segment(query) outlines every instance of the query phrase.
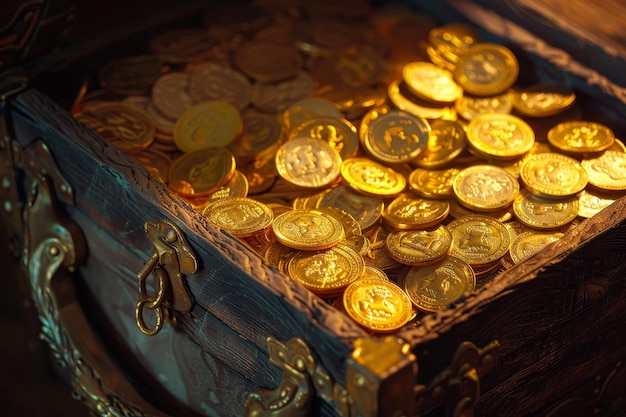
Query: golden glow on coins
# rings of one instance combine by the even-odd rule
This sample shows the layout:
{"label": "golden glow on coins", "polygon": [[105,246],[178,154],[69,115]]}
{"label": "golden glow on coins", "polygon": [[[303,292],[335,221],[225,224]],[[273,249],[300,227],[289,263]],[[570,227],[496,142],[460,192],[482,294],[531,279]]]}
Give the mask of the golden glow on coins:
{"label": "golden glow on coins", "polygon": [[510,235],[506,227],[500,222],[489,217],[485,216],[469,215],[454,220],[446,226],[452,237],[452,243],[451,247],[452,255],[460,258],[464,260],[472,266],[481,266],[489,264],[498,260],[506,254],[510,246]]}
{"label": "golden glow on coins", "polygon": [[469,208],[480,211],[488,211],[497,210],[509,206],[513,201],[519,190],[519,183],[515,177],[502,168],[490,165],[474,165],[459,172],[456,176],[453,182],[453,187],[454,193],[460,203]]}
{"label": "golden glow on coins", "polygon": [[574,159],[557,153],[529,154],[524,160],[520,168],[520,177],[528,189],[539,196],[558,197],[566,197],[575,194],[584,189],[588,182],[586,172],[580,163]]}
{"label": "golden glow on coins", "polygon": [[394,232],[387,235],[386,242],[386,246],[390,256],[396,261],[406,265],[419,266],[427,265],[439,261],[443,257],[447,255],[452,243],[452,237],[448,230],[442,225],[433,230],[415,230]]}
{"label": "golden glow on coins", "polygon": [[516,82],[519,72],[519,64],[514,54],[507,48],[499,44],[487,43],[477,43],[472,46],[459,60],[456,68],[454,72],[454,76],[458,84],[468,93],[480,96],[492,96],[500,94],[509,89]]}
{"label": "golden glow on coins", "polygon": [[534,132],[530,126],[520,118],[506,114],[501,114],[491,113],[478,116],[471,121],[468,126],[467,135],[468,140],[472,147],[479,151],[482,154],[498,158],[507,159],[519,157],[523,155],[531,149],[535,142],[535,136]]}
{"label": "golden glow on coins", "polygon": [[587,174],[589,182],[593,186],[603,190],[626,190],[626,154],[615,151],[605,151],[601,156],[591,159],[584,159],[581,163]]}
{"label": "golden glow on coins", "polygon": [[411,193],[403,193],[399,195],[388,205],[383,213],[383,221],[388,225],[397,229],[421,229],[432,226],[441,222],[445,219],[449,212],[450,206],[448,202],[444,200],[431,200],[418,197]]}
{"label": "golden glow on coins", "polygon": [[225,148],[222,147],[218,148],[206,148],[184,154],[175,160],[170,167],[168,186],[176,192],[185,196],[192,197],[202,196],[210,194],[220,188],[227,181],[231,178],[235,171],[235,161],[234,156]]}
{"label": "golden glow on coins", "polygon": [[283,213],[275,218],[272,226],[276,239],[284,245],[293,248],[303,250],[318,250],[330,248],[338,244],[345,235],[344,229],[341,223],[331,215],[320,211],[301,209]]}
{"label": "golden glow on coins", "polygon": [[287,181],[298,186],[308,188],[318,188],[326,186],[330,184],[336,180],[339,174],[342,161],[340,155],[326,142],[320,139],[304,137],[299,137],[284,143],[278,150],[275,157],[276,168],[280,176]]}
{"label": "golden glow on coins", "polygon": [[372,331],[379,332],[389,332],[397,330],[404,326],[412,318],[412,308],[410,299],[397,285],[391,282],[375,278],[364,278],[351,283],[343,294],[343,303],[346,313],[358,324]]}
{"label": "golden glow on coins", "polygon": [[516,198],[513,207],[516,218],[525,225],[539,229],[552,229],[560,227],[569,223],[578,216],[579,202],[578,197],[574,196],[566,199],[548,199],[537,196],[524,189]]}
{"label": "golden glow on coins", "polygon": [[558,232],[548,233],[542,233],[531,231],[520,233],[511,244],[510,252],[511,258],[515,264],[517,264],[542,250],[546,246],[558,240],[563,237],[563,233]]}
{"label": "golden glow on coins", "polygon": [[366,158],[355,158],[346,159],[341,165],[341,174],[343,178],[351,187],[360,192],[370,195],[385,197],[392,197],[398,195],[406,187],[406,180],[404,176],[398,172],[390,168]]}
{"label": "golden glow on coins", "polygon": [[570,121],[561,123],[548,130],[548,140],[551,145],[563,152],[572,154],[581,155],[599,152],[608,149],[613,145],[615,138],[613,131],[603,124],[587,121]]}
{"label": "golden glow on coins", "polygon": [[231,104],[224,101],[214,100],[201,103],[194,106],[185,111],[176,122],[174,129],[174,140],[177,147],[184,152],[191,152],[200,149],[211,147],[218,147],[225,146],[231,143],[241,131],[242,127],[242,121],[239,111]]}
{"label": "golden glow on coins", "polygon": [[406,84],[413,93],[422,98],[429,100],[448,103],[456,100],[462,96],[463,92],[461,88],[454,80],[450,72],[431,63],[425,62],[414,62],[405,65],[402,72],[403,78]]}
{"label": "golden glow on coins", "polygon": [[274,218],[273,212],[268,206],[253,199],[242,197],[225,198],[218,201],[214,202],[205,208],[203,213],[212,223],[237,237],[241,238],[253,236],[265,230],[271,225]]}

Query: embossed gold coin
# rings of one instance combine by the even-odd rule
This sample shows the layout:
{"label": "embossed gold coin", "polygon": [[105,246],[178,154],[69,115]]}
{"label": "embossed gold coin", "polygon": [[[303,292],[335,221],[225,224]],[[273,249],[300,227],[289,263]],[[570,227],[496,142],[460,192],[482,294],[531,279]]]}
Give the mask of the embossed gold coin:
{"label": "embossed gold coin", "polygon": [[170,167],[168,186],[176,192],[185,196],[192,197],[205,196],[215,191],[231,178],[235,171],[235,160],[233,155],[225,148],[206,148],[184,154],[175,160]]}
{"label": "embossed gold coin", "polygon": [[353,216],[360,226],[362,231],[366,231],[372,228],[380,219],[384,208],[384,201],[380,197],[364,195],[346,185],[341,186],[331,189],[328,193],[324,194],[318,204],[319,208],[327,207],[338,208],[348,213]]}
{"label": "embossed gold coin", "polygon": [[373,266],[383,270],[388,270],[398,265],[397,263],[389,254],[386,244],[386,240],[389,230],[382,224],[377,224],[367,235],[370,241],[370,246],[367,252],[363,257],[367,265]]}
{"label": "embossed gold coin", "polygon": [[453,79],[452,73],[431,63],[425,62],[414,62],[405,65],[402,73],[404,81],[411,91],[418,96],[428,100],[448,103],[453,102],[462,96],[463,91],[459,85]]}
{"label": "embossed gold coin", "polygon": [[449,62],[455,65],[460,56],[464,55],[469,49],[473,45],[477,43],[479,39],[477,31],[472,27],[466,24],[458,23],[450,23],[431,29],[428,35],[428,41],[438,53],[444,55]]}
{"label": "embossed gold coin", "polygon": [[136,151],[148,147],[154,139],[155,127],[153,120],[145,111],[134,105],[126,103],[114,102],[99,102],[86,105],[83,111],[74,115],[75,118],[99,134],[102,138],[111,143],[123,151]]}
{"label": "embossed gold coin", "polygon": [[243,130],[241,134],[229,147],[236,157],[253,157],[267,153],[273,153],[279,145],[279,141],[281,137],[281,128],[279,123],[275,117],[265,114],[253,111],[247,111],[242,114]]}
{"label": "embossed gold coin", "polygon": [[235,170],[235,172],[231,178],[222,186],[208,196],[208,202],[211,203],[218,200],[226,198],[243,197],[247,197],[249,186],[246,176],[240,170]]}
{"label": "embossed gold coin", "polygon": [[425,150],[410,162],[422,168],[434,168],[441,167],[449,163],[462,153],[466,149],[467,141],[465,130],[462,125],[455,121],[447,120],[437,120],[431,123],[431,129]]}
{"label": "embossed gold coin", "polygon": [[454,104],[458,114],[466,120],[470,121],[479,116],[485,114],[492,113],[509,114],[513,107],[513,103],[515,95],[512,91],[504,92],[506,93],[491,97],[478,97],[465,95],[457,100]]}
{"label": "embossed gold coin", "polygon": [[275,157],[275,162],[278,173],[281,177],[290,183],[300,187],[311,188],[318,188],[326,186],[334,182],[339,177],[342,162],[341,157],[329,143],[324,140],[306,137],[299,137],[283,144],[278,150]]}
{"label": "embossed gold coin", "polygon": [[469,123],[467,131],[467,137],[470,145],[484,155],[492,156],[496,158],[507,159],[520,157],[530,150],[535,142],[535,135],[531,127],[521,119],[513,115],[490,113],[478,116]]}
{"label": "embossed gold coin", "polygon": [[476,283],[475,275],[470,265],[462,259],[451,256],[434,265],[419,267],[412,267],[404,277],[404,288],[414,306],[424,312],[435,312],[445,308],[459,299],[465,294],[474,290]]}
{"label": "embossed gold coin", "polygon": [[397,163],[408,162],[424,151],[428,142],[430,127],[425,121],[406,112],[396,110],[380,111],[373,114],[374,110],[369,113],[368,123],[364,120],[361,125],[361,136],[364,147],[371,156],[380,161],[390,163]]}
{"label": "embossed gold coin", "polygon": [[341,165],[341,174],[343,178],[351,187],[360,192],[370,195],[385,197],[392,197],[397,195],[404,190],[406,184],[406,180],[404,176],[398,172],[390,168],[366,158],[355,157],[344,160]]}
{"label": "embossed gold coin", "polygon": [[448,230],[444,226],[440,226],[432,230],[414,230],[393,232],[387,235],[386,242],[386,246],[390,256],[398,262],[406,265],[419,266],[428,265],[440,261],[442,257],[447,256],[451,246],[452,238]]}
{"label": "embossed gold coin", "polygon": [[464,169],[457,174],[453,182],[453,187],[454,193],[459,202],[465,206],[474,210],[481,211],[488,211],[501,209],[510,205],[514,199],[519,190],[519,182],[515,177],[502,168],[491,165],[475,165]]}
{"label": "embossed gold coin", "polygon": [[311,209],[313,209],[326,213],[332,216],[339,221],[342,225],[344,229],[345,234],[345,238],[347,238],[358,235],[361,235],[361,228],[359,224],[353,216],[344,210],[340,208],[334,207],[317,207],[317,205]]}
{"label": "embossed gold coin", "polygon": [[540,196],[557,197],[566,197],[575,194],[584,189],[588,181],[586,172],[580,163],[574,159],[561,154],[553,153],[529,154],[524,160],[520,168],[520,177],[528,189],[535,194]]}
{"label": "embossed gold coin", "polygon": [[177,121],[174,130],[174,139],[177,147],[184,152],[191,152],[200,149],[211,147],[221,147],[230,144],[237,136],[241,132],[242,126],[241,117],[238,110],[231,104],[227,102],[218,100],[208,101],[195,105],[184,112]]}
{"label": "embossed gold coin", "polygon": [[462,259],[472,266],[480,266],[489,264],[503,257],[509,249],[510,245],[510,235],[507,229],[501,222],[486,216],[466,216],[455,219],[446,226],[452,237],[452,241],[451,250],[453,255]]}
{"label": "embossed gold coin", "polygon": [[253,199],[242,197],[232,197],[218,200],[212,203],[205,208],[203,213],[212,223],[237,237],[242,238],[252,236],[262,232],[269,228],[274,218],[273,212],[268,206]]}
{"label": "embossed gold coin", "polygon": [[288,274],[287,266],[289,261],[295,254],[300,251],[297,249],[291,248],[280,243],[281,242],[274,241],[266,246],[263,252],[263,257],[268,264],[287,274]]}
{"label": "embossed gold coin", "polygon": [[615,137],[613,131],[605,125],[599,123],[587,121],[570,121],[561,123],[548,130],[548,140],[552,146],[565,153],[578,155],[591,154],[605,150],[611,147],[615,141]]}
{"label": "embossed gold coin", "polygon": [[590,189],[582,190],[578,195],[579,197],[579,207],[578,216],[586,218],[591,218],[602,210],[607,207],[626,194],[622,192],[618,193],[608,193]]}
{"label": "embossed gold coin", "polygon": [[421,198],[411,193],[402,193],[395,198],[385,209],[383,213],[383,221],[388,225],[396,229],[423,229],[441,223],[447,216],[450,208],[449,203],[445,200],[436,200]]}
{"label": "embossed gold coin", "polygon": [[162,115],[171,120],[176,120],[189,108],[193,105],[193,98],[188,94],[189,74],[180,72],[173,72],[162,75],[155,83],[152,89],[152,102],[154,106]]}
{"label": "embossed gold coin", "polygon": [[290,131],[305,122],[315,118],[327,116],[336,119],[341,119],[343,116],[336,106],[328,99],[317,97],[308,97],[296,102],[283,112],[283,122],[286,130]]}
{"label": "embossed gold coin", "polygon": [[392,282],[379,279],[363,278],[350,284],[343,295],[343,302],[346,313],[358,324],[372,331],[379,332],[390,332],[398,330],[408,323],[412,316],[412,310],[411,301],[401,288]]}
{"label": "embossed gold coin", "polygon": [[522,115],[534,117],[543,117],[555,115],[571,107],[575,103],[576,96],[573,90],[567,86],[560,84],[538,84],[533,86],[526,88],[517,95],[513,104],[516,111]]}
{"label": "embossed gold coin", "polygon": [[243,72],[250,77],[258,81],[265,82],[272,82],[281,81],[295,76],[299,73],[303,63],[302,57],[298,52],[296,48],[290,45],[283,45],[261,40],[252,40],[244,43],[236,50],[233,59],[236,66]]}
{"label": "embossed gold coin", "polygon": [[378,279],[386,281],[389,281],[389,278],[384,271],[372,266],[366,265],[363,273],[361,279]]}
{"label": "embossed gold coin", "polygon": [[252,85],[245,76],[238,71],[227,66],[218,64],[213,62],[208,62],[194,67],[189,75],[188,88],[190,97],[197,103],[213,100],[222,100],[231,104],[241,111],[247,107],[251,102],[252,90]]}
{"label": "embossed gold coin", "polygon": [[345,232],[341,223],[331,215],[320,211],[303,209],[301,210],[295,210],[281,214],[275,218],[272,227],[277,241],[285,245],[296,249],[305,250],[320,250],[329,248],[337,245],[345,236]]}
{"label": "embossed gold coin", "polygon": [[453,183],[456,176],[460,171],[458,168],[451,168],[439,170],[430,170],[421,168],[417,168],[409,174],[408,182],[409,188],[419,195],[426,198],[443,199],[449,199],[454,197]]}
{"label": "embossed gold coin", "polygon": [[561,232],[545,233],[531,231],[522,233],[515,238],[511,245],[510,252],[511,258],[515,264],[517,264],[542,250],[544,248],[551,243],[559,240],[564,235]]}
{"label": "embossed gold coin", "polygon": [[613,151],[605,151],[601,156],[591,159],[584,159],[581,163],[587,174],[589,184],[603,190],[626,190],[626,154],[621,152]]}
{"label": "embossed gold coin", "polygon": [[507,48],[502,45],[490,43],[478,43],[470,47],[464,55],[460,57],[454,72],[454,76],[458,84],[467,92],[474,95],[483,96],[492,96],[500,94],[509,89],[516,82],[519,72],[519,64],[514,54]]}
{"label": "embossed gold coin", "polygon": [[397,109],[401,110],[423,119],[436,119],[453,120],[457,117],[453,106],[449,103],[438,103],[425,100],[418,97],[409,90],[405,83],[398,80],[395,80],[390,82],[387,92],[390,100]]}
{"label": "embossed gold coin", "polygon": [[306,137],[324,140],[344,159],[355,156],[358,150],[359,142],[356,129],[348,120],[327,116],[322,116],[307,120],[297,126],[295,126],[289,135],[290,140],[301,137]]}
{"label": "embossed gold coin", "polygon": [[348,285],[362,277],[365,266],[363,259],[355,250],[343,243],[329,249],[316,251],[302,251],[295,254],[289,260],[287,266],[289,276],[294,280],[316,294],[325,296],[337,294],[344,290]]}
{"label": "embossed gold coin", "polygon": [[548,199],[534,195],[526,190],[522,190],[516,198],[513,205],[514,212],[517,219],[522,223],[528,226],[539,229],[554,229],[566,225],[576,218],[578,214],[579,203],[578,197],[574,196],[564,199]]}
{"label": "embossed gold coin", "polygon": [[506,208],[493,211],[482,211],[472,210],[460,204],[456,198],[449,200],[450,206],[450,211],[449,215],[454,218],[458,218],[471,215],[477,215],[490,217],[503,223],[509,221],[514,217],[511,206],[506,207]]}

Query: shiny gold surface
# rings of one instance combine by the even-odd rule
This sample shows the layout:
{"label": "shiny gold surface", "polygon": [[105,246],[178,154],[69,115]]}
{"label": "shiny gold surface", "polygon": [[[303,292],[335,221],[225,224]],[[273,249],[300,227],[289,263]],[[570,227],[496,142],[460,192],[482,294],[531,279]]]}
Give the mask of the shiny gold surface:
{"label": "shiny gold surface", "polygon": [[210,204],[204,209],[203,213],[212,223],[237,237],[243,238],[252,236],[261,233],[270,227],[274,218],[273,211],[266,205],[250,198],[240,197],[229,197],[214,202]]}
{"label": "shiny gold surface", "polygon": [[300,187],[309,188],[319,188],[327,186],[336,180],[340,173],[341,161],[341,157],[337,151],[327,142],[318,138],[302,137],[298,137],[283,144],[278,150],[275,157],[276,168],[280,176],[289,182]]}
{"label": "shiny gold surface", "polygon": [[321,211],[302,209],[283,213],[274,219],[272,227],[277,240],[284,245],[297,249],[304,250],[320,250],[329,248],[338,244],[345,235],[344,229],[341,223],[332,216]]}
{"label": "shiny gold surface", "polygon": [[231,104],[222,100],[212,100],[195,105],[184,112],[177,120],[174,129],[174,140],[178,148],[184,152],[190,152],[206,148],[215,147],[224,147],[231,143],[240,134],[242,127],[241,115],[237,109]]}
{"label": "shiny gold surface", "polygon": [[537,195],[551,197],[566,197],[575,194],[584,189],[588,181],[586,172],[580,163],[574,159],[561,154],[553,153],[542,153],[527,156],[524,160],[520,168],[520,175],[521,179],[529,190]]}
{"label": "shiny gold surface", "polygon": [[370,195],[384,197],[392,197],[397,195],[404,190],[406,184],[406,180],[404,176],[393,169],[366,158],[355,157],[344,160],[341,165],[341,174],[345,181],[354,189],[365,194]]}
{"label": "shiny gold surface", "polygon": [[509,249],[510,245],[510,235],[507,229],[501,222],[486,216],[465,216],[454,220],[446,226],[452,237],[452,245],[451,249],[452,255],[460,258],[473,266],[485,265],[495,261],[503,257]]}

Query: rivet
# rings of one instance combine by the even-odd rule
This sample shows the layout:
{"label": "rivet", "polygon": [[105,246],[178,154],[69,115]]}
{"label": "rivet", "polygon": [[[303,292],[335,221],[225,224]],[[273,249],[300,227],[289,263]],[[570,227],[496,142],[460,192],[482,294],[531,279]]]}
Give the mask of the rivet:
{"label": "rivet", "polygon": [[302,358],[298,358],[296,361],[296,368],[299,370],[304,370],[305,368],[305,364],[303,359]]}
{"label": "rivet", "polygon": [[357,376],[355,383],[357,387],[362,387],[364,386],[366,382],[364,377],[361,375]]}
{"label": "rivet", "polygon": [[59,250],[57,246],[50,246],[48,251],[49,255],[54,257],[58,255],[59,254]]}
{"label": "rivet", "polygon": [[60,187],[61,191],[66,192],[68,191],[68,188],[66,184],[61,184]]}
{"label": "rivet", "polygon": [[173,229],[169,228],[168,228],[167,232],[166,230],[165,239],[170,243],[174,243],[177,239],[176,233]]}

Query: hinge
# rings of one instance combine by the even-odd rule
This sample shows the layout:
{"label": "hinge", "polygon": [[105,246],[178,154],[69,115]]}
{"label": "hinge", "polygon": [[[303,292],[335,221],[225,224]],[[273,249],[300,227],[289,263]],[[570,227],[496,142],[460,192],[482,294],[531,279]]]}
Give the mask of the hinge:
{"label": "hinge", "polygon": [[[163,327],[163,317],[175,324],[174,310],[181,313],[188,313],[193,305],[193,299],[186,286],[184,275],[195,274],[198,266],[196,256],[187,242],[181,230],[169,219],[147,221],[144,225],[144,229],[154,248],[151,257],[137,274],[139,293],[139,298],[136,305],[136,324],[142,333],[149,336],[156,335]],[[153,327],[147,324],[144,317],[146,309],[154,312],[155,318]],[[148,294],[148,279],[151,274],[155,279],[155,294]]]}

